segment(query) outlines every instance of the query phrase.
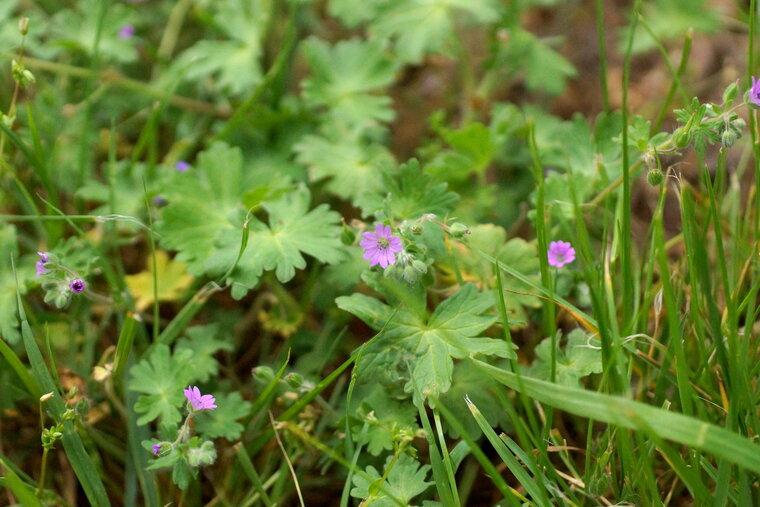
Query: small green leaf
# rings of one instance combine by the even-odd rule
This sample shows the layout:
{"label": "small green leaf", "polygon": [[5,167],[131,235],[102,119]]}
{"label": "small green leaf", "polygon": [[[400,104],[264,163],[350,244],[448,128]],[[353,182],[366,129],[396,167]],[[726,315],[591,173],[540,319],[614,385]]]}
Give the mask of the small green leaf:
{"label": "small green leaf", "polygon": [[384,173],[385,186],[382,192],[374,202],[370,201],[363,207],[364,215],[370,215],[381,209],[388,218],[399,220],[416,220],[424,214],[430,213],[440,216],[445,216],[451,212],[459,199],[456,193],[448,191],[448,183],[440,182],[430,175],[423,172],[420,167],[419,162],[415,159],[411,159],[400,167],[398,173],[392,174]]}
{"label": "small green leaf", "polygon": [[213,356],[221,350],[232,351],[234,347],[229,341],[216,339],[220,334],[219,324],[210,324],[212,325],[190,327],[186,332],[187,338],[182,339],[178,342],[176,354],[184,350],[188,350],[193,354],[189,361],[193,374],[192,381],[198,381],[205,382],[211,377],[216,375],[218,371],[218,362]]}
{"label": "small green leaf", "polygon": [[[324,203],[309,211],[311,198],[308,189],[302,185],[296,190],[263,205],[269,215],[267,224],[253,217],[250,222],[249,246],[228,281],[233,285],[232,296],[239,299],[255,286],[264,271],[274,270],[279,281],[286,282],[294,278],[296,269],[304,269],[307,263],[302,254],[309,255],[324,263],[331,264],[339,262],[345,255],[339,236],[341,231],[339,224],[340,216]],[[216,247],[220,250],[205,264],[212,272],[232,264],[237,255],[240,240],[238,230],[225,230]]]}
{"label": "small green leaf", "polygon": [[[567,337],[567,343],[564,350],[558,349],[556,355],[556,381],[560,384],[577,387],[582,387],[580,379],[594,373],[601,373],[603,369],[602,365],[601,346],[598,340],[593,339],[580,329],[574,329]],[[536,358],[527,373],[532,376],[544,380],[551,380],[551,338],[545,338],[535,349]]]}
{"label": "small green leaf", "polygon": [[201,40],[182,53],[174,62],[172,76],[179,72],[187,79],[201,82],[210,77],[216,78],[218,87],[233,94],[245,93],[260,83],[263,77],[260,60],[262,52],[262,39],[270,14],[267,9],[268,2],[249,2],[245,0],[232,0],[214,3],[213,25],[222,31],[225,39],[217,40]]}
{"label": "small green leaf", "polygon": [[195,417],[195,427],[199,434],[207,438],[212,439],[221,437],[231,441],[239,438],[244,428],[237,420],[247,416],[251,408],[251,403],[244,401],[238,392],[232,392],[223,397],[217,397],[217,408],[211,411],[204,411]]}
{"label": "small green leaf", "polygon": [[[413,458],[405,454],[401,454],[387,475],[386,484],[387,491],[406,505],[411,505],[411,500],[426,490],[433,483],[425,481],[431,469],[430,465],[422,465]],[[352,497],[370,501],[362,502],[362,505],[377,507],[396,507],[398,503],[386,495],[384,491],[380,489],[383,475],[374,466],[367,466],[366,473],[373,481],[359,475],[352,476],[354,487],[351,491]],[[385,462],[386,469],[393,460],[393,456],[389,456]]]}
{"label": "small green leaf", "polygon": [[390,153],[381,145],[363,143],[350,137],[334,138],[312,135],[306,135],[294,148],[298,155],[298,161],[309,167],[309,177],[312,182],[328,178],[324,188],[335,194],[360,205],[362,196],[368,193],[377,193],[383,190],[383,177],[379,167],[391,164],[393,159]]}
{"label": "small green leaf", "polygon": [[458,130],[443,129],[441,133],[444,140],[451,146],[451,150],[440,151],[433,160],[427,165],[426,171],[447,181],[462,181],[474,174],[482,174],[488,167],[496,154],[496,146],[493,140],[493,135],[489,128],[480,123],[474,122]]}
{"label": "small green leaf", "polygon": [[419,63],[427,53],[436,53],[451,54],[449,43],[455,35],[455,22],[474,21],[481,23],[493,22],[499,18],[501,9],[498,0],[408,0],[404,2],[389,2],[376,16],[370,26],[370,30],[380,36],[392,38],[395,43],[395,51],[401,60],[411,63]]}
{"label": "small green leaf", "polygon": [[359,131],[369,126],[392,121],[395,116],[390,97],[383,95],[376,95],[371,92],[383,89],[394,81],[397,65],[386,52],[383,42],[377,39],[366,41],[355,39],[341,41],[332,46],[316,38],[311,38],[303,44],[303,50],[312,70],[312,76],[304,81],[304,98],[311,104],[328,108],[330,118],[338,125]]}
{"label": "small green leaf", "polygon": [[466,357],[473,354],[483,354],[507,358],[514,357],[514,351],[503,341],[478,336],[495,322],[495,317],[481,314],[493,306],[495,300],[491,294],[479,294],[474,284],[466,284],[461,290],[441,303],[428,318],[401,307],[391,312],[389,307],[366,296],[357,294],[336,299],[338,306],[352,312],[371,326],[381,330],[379,336],[364,352],[358,367],[357,376],[371,376],[391,382],[393,370],[410,368],[410,377],[404,387],[405,393],[420,393],[425,396],[437,396],[449,390],[453,368],[453,359]]}
{"label": "small green leaf", "polygon": [[193,378],[195,373],[192,368],[193,352],[188,349],[180,349],[175,354],[171,354],[167,345],[157,344],[149,357],[145,358],[130,369],[131,378],[128,384],[130,390],[142,393],[134,407],[136,412],[144,414],[137,420],[137,424],[145,424],[159,417],[161,424],[174,424],[180,421],[181,415],[179,408],[184,401],[183,390]]}

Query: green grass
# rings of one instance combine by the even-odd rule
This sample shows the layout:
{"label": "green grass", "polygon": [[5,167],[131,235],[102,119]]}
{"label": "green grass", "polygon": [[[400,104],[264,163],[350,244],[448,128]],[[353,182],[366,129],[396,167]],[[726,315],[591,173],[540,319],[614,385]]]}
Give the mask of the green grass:
{"label": "green grass", "polygon": [[[53,2],[12,2],[0,8],[0,57],[33,71],[36,83],[26,87],[7,69],[0,73],[0,111],[17,115],[0,121],[0,255],[0,393],[0,498],[24,505],[407,505],[755,505],[760,503],[759,321],[760,317],[760,143],[756,111],[742,96],[752,84],[742,73],[736,98],[727,73],[694,77],[692,46],[716,22],[716,38],[745,23],[747,69],[755,68],[756,1],[722,16],[710,8],[690,19],[692,6],[680,0],[635,1],[632,6],[551,2],[370,2],[358,9],[350,2],[196,2],[106,3],[77,0],[64,7]],[[392,266],[371,268],[362,256],[361,235],[383,223],[404,243]],[[551,114],[554,96],[567,80],[600,91],[592,106],[570,119]],[[599,71],[572,75],[572,60],[587,49],[562,46],[561,36],[595,28]],[[644,61],[668,78],[656,100],[640,105]],[[561,269],[548,265],[547,246],[555,240],[572,241],[577,260]],[[217,410],[190,410],[181,392],[190,384],[216,396]],[[144,274],[153,286],[130,293],[127,278],[157,264],[158,252],[169,252],[170,266]],[[673,27],[698,22],[696,30],[669,34],[653,12],[664,12]],[[524,22],[539,13],[553,15],[543,37]],[[21,37],[14,25],[21,14],[32,17],[31,33]],[[171,292],[180,272],[193,275],[183,291]],[[38,250],[54,258],[37,277]],[[125,23],[137,27],[134,39],[116,35]],[[68,289],[74,277],[87,281],[84,294]],[[742,134],[733,144],[722,139],[726,130]],[[173,169],[179,159],[191,163],[185,173]],[[142,312],[135,305],[139,295],[151,302]],[[645,37],[653,49],[639,61]],[[70,33],[61,19],[82,25]],[[559,21],[587,19],[580,28]]]}

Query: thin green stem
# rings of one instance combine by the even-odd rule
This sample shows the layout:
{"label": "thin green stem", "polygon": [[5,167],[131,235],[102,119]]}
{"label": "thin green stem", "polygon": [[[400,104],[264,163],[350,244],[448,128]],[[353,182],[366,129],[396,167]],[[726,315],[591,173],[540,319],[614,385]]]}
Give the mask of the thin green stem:
{"label": "thin green stem", "polygon": [[606,39],[603,6],[602,0],[596,0],[596,14],[598,41],[600,82],[603,102],[605,112],[610,113],[610,108],[609,93],[607,79],[607,62]]}
{"label": "thin green stem", "polygon": [[49,451],[49,447],[44,447],[41,461],[40,476],[38,488],[36,494],[39,497],[42,493],[46,480],[47,466]]}
{"label": "thin green stem", "polygon": [[630,165],[628,143],[628,91],[634,36],[639,18],[641,0],[636,0],[632,12],[627,44],[624,60],[622,86],[622,169],[623,173],[622,184],[622,223],[620,256],[622,267],[623,292],[621,313],[622,317],[622,328],[625,332],[628,328],[630,317],[634,304],[632,262],[631,227],[631,186],[629,169]]}

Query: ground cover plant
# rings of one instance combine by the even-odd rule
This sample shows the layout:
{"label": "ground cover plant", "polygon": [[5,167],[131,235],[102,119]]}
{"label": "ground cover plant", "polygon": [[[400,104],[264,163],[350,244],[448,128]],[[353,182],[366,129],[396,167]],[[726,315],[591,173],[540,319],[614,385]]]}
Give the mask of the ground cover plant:
{"label": "ground cover plant", "polygon": [[756,62],[757,2],[685,0],[367,0],[4,0],[0,13],[0,503],[12,505],[335,505],[390,506],[539,505],[760,505],[760,413],[758,409],[760,306],[760,139],[760,71]]}

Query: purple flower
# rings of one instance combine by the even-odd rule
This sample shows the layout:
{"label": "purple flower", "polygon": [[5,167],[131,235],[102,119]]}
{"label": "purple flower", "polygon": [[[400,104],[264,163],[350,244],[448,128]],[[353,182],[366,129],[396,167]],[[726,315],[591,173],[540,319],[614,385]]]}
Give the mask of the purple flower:
{"label": "purple flower", "polygon": [[79,293],[83,291],[85,287],[85,284],[83,280],[79,279],[75,279],[71,281],[69,286],[72,291],[76,293]]}
{"label": "purple flower", "polygon": [[374,232],[366,232],[362,234],[363,241],[360,242],[360,246],[365,249],[364,258],[370,261],[370,267],[379,264],[384,269],[396,262],[395,254],[403,251],[401,238],[397,237],[391,235],[391,228],[378,223]]}
{"label": "purple flower", "polygon": [[756,80],[754,76],[751,77],[752,83],[751,89],[749,91],[749,101],[755,106],[760,107],[760,80]]}
{"label": "purple flower", "polygon": [[129,39],[133,37],[135,32],[135,29],[133,25],[126,24],[121,27],[118,33],[119,38],[124,39]]}
{"label": "purple flower", "polygon": [[46,263],[50,262],[46,252],[37,252],[41,259],[35,263],[37,272],[36,277],[43,275],[49,272],[49,271],[45,266]]}
{"label": "purple flower", "polygon": [[175,165],[175,169],[180,172],[185,172],[190,168],[190,164],[185,161],[177,161]]}
{"label": "purple flower", "polygon": [[160,452],[162,445],[160,444],[156,444],[152,446],[152,450],[154,455],[158,455],[159,451]]}
{"label": "purple flower", "polygon": [[153,199],[153,203],[157,206],[164,206],[164,205],[168,204],[168,202],[164,197],[160,195],[156,195]]}
{"label": "purple flower", "polygon": [[192,406],[194,410],[212,410],[217,408],[214,396],[207,394],[202,396],[198,387],[194,386],[188,386],[188,388],[184,390],[184,394]]}
{"label": "purple flower", "polygon": [[575,251],[570,242],[555,241],[550,243],[548,254],[548,261],[550,265],[560,268],[569,263],[573,262],[575,259]]}

